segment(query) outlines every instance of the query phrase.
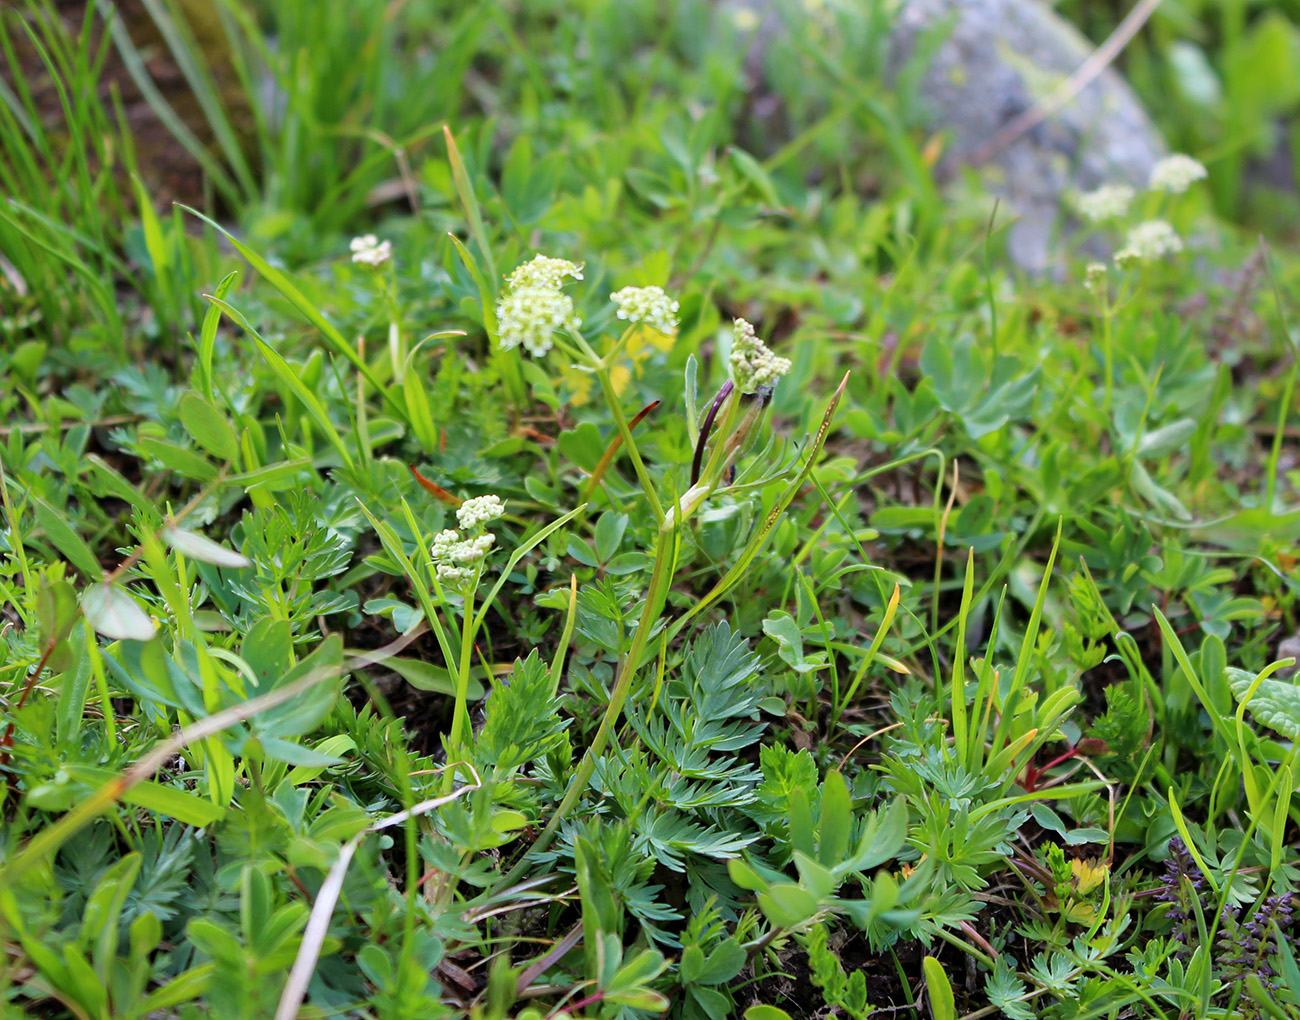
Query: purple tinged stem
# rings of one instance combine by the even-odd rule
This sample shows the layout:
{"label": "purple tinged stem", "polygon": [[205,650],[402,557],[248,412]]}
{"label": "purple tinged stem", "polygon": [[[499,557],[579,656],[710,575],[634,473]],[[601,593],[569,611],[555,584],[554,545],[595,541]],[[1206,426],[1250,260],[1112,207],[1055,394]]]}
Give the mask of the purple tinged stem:
{"label": "purple tinged stem", "polygon": [[708,438],[719,410],[727,397],[734,388],[734,381],[728,380],[723,385],[713,400],[702,424],[696,446],[692,463],[691,486],[697,485],[702,468],[704,452]]}

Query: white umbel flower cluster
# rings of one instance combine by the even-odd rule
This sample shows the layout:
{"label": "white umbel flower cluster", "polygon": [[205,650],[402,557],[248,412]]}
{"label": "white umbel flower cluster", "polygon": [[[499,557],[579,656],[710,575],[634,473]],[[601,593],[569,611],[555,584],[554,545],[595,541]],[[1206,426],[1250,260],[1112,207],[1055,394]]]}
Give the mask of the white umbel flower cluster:
{"label": "white umbel flower cluster", "polygon": [[554,346],[553,334],[560,329],[576,330],[583,322],[575,310],[573,300],[560,290],[566,277],[582,280],[582,267],[567,260],[538,255],[529,262],[520,266],[507,277],[508,289],[498,301],[496,308],[500,349],[507,350],[522,346],[535,357],[543,357]]}
{"label": "white umbel flower cluster", "polygon": [[557,289],[562,286],[565,277],[571,277],[576,280],[583,280],[583,266],[564,259],[550,257],[543,255],[536,255],[532,260],[517,267],[507,278],[510,288],[540,287]]}
{"label": "white umbel flower cluster", "polygon": [[513,290],[500,299],[496,309],[498,321],[499,343],[502,350],[509,350],[521,345],[535,357],[543,357],[554,346],[553,333],[561,329],[578,329],[581,325],[581,317],[576,313],[572,299],[557,288],[529,286]]}
{"label": "white umbel flower cluster", "polygon": [[789,359],[775,355],[756,335],[754,328],[749,322],[741,318],[736,318],[733,325],[733,339],[730,355],[730,366],[735,384],[741,393],[755,393],[772,386],[791,369],[793,363]]}
{"label": "white umbel flower cluster", "polygon": [[431,555],[436,567],[437,577],[441,583],[465,594],[476,582],[488,554],[495,542],[495,537],[488,532],[462,540],[456,530],[447,529],[434,536],[431,548]]}
{"label": "white umbel flower cluster", "polygon": [[1160,191],[1177,194],[1185,192],[1192,183],[1207,178],[1207,168],[1198,161],[1184,154],[1175,154],[1159,161],[1152,170],[1149,183],[1151,190]]}
{"label": "white umbel flower cluster", "polygon": [[1091,262],[1086,268],[1084,286],[1089,292],[1095,294],[1104,291],[1106,284],[1108,268],[1104,262]]}
{"label": "white umbel flower cluster", "polygon": [[610,298],[617,308],[617,317],[630,323],[644,323],[664,334],[674,334],[678,325],[677,313],[679,309],[679,303],[668,296],[660,286],[633,287],[629,286],[612,293]]}
{"label": "white umbel flower cluster", "polygon": [[457,519],[463,529],[472,530],[504,515],[504,504],[497,495],[485,495],[465,500],[457,510]]}
{"label": "white umbel flower cluster", "polygon": [[1092,222],[1101,222],[1122,217],[1126,214],[1135,194],[1133,189],[1125,185],[1108,184],[1076,197],[1075,206],[1080,215]]}
{"label": "white umbel flower cluster", "polygon": [[445,529],[434,536],[430,551],[440,584],[467,596],[478,583],[487,557],[495,543],[494,535],[482,530],[484,525],[504,515],[504,503],[497,495],[485,495],[464,500],[457,510],[457,519],[460,526],[468,534],[464,538],[457,530]]}
{"label": "white umbel flower cluster", "polygon": [[1114,256],[1117,266],[1124,267],[1137,262],[1155,260],[1167,254],[1179,253],[1183,248],[1183,242],[1171,225],[1163,220],[1149,220],[1135,226],[1128,232],[1125,246]]}
{"label": "white umbel flower cluster", "polygon": [[377,267],[382,265],[390,260],[392,256],[391,242],[386,240],[381,242],[374,234],[367,234],[352,239],[350,243],[352,254],[351,258],[354,263]]}

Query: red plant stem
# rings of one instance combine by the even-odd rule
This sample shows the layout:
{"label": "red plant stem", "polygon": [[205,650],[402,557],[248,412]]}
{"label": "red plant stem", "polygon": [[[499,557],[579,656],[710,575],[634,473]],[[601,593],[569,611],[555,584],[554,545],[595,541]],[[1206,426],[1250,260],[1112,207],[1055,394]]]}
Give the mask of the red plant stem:
{"label": "red plant stem", "polygon": [[[51,638],[35,670],[30,676],[14,710],[16,712],[23,708],[27,699],[38,680],[55,648],[55,641]],[[17,721],[11,720],[0,743],[0,747],[8,748],[12,747],[12,739]],[[10,759],[10,754],[6,751],[0,754],[0,766],[7,765]]]}
{"label": "red plant stem", "polygon": [[[590,1004],[603,1000],[603,993],[598,992],[586,998],[570,1004],[562,1010],[567,1013],[572,1013]],[[548,1020],[556,1015],[559,1009],[548,1016]]]}
{"label": "red plant stem", "polygon": [[1072,745],[1068,750],[1040,767],[1027,766],[1024,785],[1027,792],[1034,792],[1038,779],[1046,772],[1057,765],[1078,756],[1078,748]]}

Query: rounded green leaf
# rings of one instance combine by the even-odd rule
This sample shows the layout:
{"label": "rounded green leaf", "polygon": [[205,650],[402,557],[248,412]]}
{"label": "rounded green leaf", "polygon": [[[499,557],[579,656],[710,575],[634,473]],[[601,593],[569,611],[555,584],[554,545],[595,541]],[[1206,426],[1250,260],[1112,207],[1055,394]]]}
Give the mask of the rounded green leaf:
{"label": "rounded green leaf", "polygon": [[759,1004],[748,1008],[744,1014],[744,1020],[792,1020],[790,1014],[778,1007],[768,1004]]}
{"label": "rounded green leaf", "polygon": [[97,633],[113,640],[125,640],[148,641],[155,635],[156,629],[152,620],[125,590],[106,583],[97,583],[86,589],[81,598],[82,613]]}
{"label": "rounded green leaf", "polygon": [[251,566],[251,561],[246,557],[213,541],[198,533],[178,528],[168,527],[162,530],[162,537],[170,546],[191,559],[221,567],[232,568],[241,568]]}
{"label": "rounded green leaf", "polygon": [[196,393],[188,392],[181,399],[179,409],[182,424],[196,444],[213,456],[226,461],[234,461],[238,454],[238,441],[235,431],[221,412]]}

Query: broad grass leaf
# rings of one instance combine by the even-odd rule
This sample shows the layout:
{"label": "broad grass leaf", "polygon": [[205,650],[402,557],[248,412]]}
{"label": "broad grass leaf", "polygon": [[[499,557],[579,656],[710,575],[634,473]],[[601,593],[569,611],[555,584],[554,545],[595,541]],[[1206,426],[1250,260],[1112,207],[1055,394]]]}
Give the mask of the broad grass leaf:
{"label": "broad grass leaf", "polygon": [[[1248,704],[1249,711],[1258,721],[1292,740],[1300,739],[1300,688],[1287,680],[1264,679],[1259,685]],[[1226,673],[1229,685],[1239,703],[1254,684],[1257,674],[1228,666]]]}

